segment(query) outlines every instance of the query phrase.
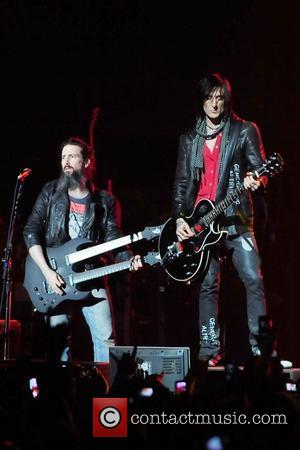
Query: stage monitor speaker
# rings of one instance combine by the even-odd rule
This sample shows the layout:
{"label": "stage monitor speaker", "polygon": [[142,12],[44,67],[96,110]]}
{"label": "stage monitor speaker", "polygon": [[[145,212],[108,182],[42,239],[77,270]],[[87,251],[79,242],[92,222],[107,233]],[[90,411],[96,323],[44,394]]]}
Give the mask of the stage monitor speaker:
{"label": "stage monitor speaker", "polygon": [[[190,367],[190,347],[151,347],[141,346],[137,348],[136,359],[138,366],[138,368],[148,372],[149,375],[164,372],[163,383],[170,391],[174,392],[175,388],[175,382],[184,379]],[[134,347],[130,346],[112,346],[109,350],[109,374],[110,384],[113,384],[117,369],[117,363],[114,357],[120,360],[124,353],[132,353]]]}

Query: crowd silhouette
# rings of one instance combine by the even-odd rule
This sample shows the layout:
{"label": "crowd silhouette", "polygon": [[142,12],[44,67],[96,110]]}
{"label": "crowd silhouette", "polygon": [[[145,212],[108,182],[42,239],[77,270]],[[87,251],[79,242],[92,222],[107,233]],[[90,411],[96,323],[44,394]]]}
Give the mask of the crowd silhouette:
{"label": "crowd silhouette", "polygon": [[[165,374],[148,374],[141,369],[136,360],[136,346],[132,352],[125,353],[117,361],[117,374],[111,383],[101,365],[73,363],[62,363],[57,359],[67,331],[63,326],[55,330],[58,334],[54,337],[51,328],[45,342],[46,358],[42,361],[36,361],[25,355],[21,355],[12,363],[3,363],[1,367],[0,388],[0,449],[23,450],[39,450],[60,448],[74,450],[88,450],[112,448],[135,448],[146,449],[160,448],[165,445],[198,450],[253,449],[257,450],[300,449],[300,414],[299,385],[290,382],[280,363],[280,358],[275,349],[275,336],[269,332],[259,337],[263,356],[251,357],[244,367],[237,366],[230,361],[225,362],[224,370],[210,371],[205,362],[195,359],[185,379],[186,389],[179,392],[169,390],[163,383]],[[128,398],[128,438],[95,438],[92,433],[93,413],[92,404],[93,398]],[[196,423],[163,423],[162,417],[198,417]],[[240,415],[250,421],[254,414],[264,418],[264,424],[238,424]],[[132,414],[143,415],[143,423],[131,423]],[[287,391],[287,387],[295,387],[296,391]],[[145,421],[146,414],[153,421]]]}

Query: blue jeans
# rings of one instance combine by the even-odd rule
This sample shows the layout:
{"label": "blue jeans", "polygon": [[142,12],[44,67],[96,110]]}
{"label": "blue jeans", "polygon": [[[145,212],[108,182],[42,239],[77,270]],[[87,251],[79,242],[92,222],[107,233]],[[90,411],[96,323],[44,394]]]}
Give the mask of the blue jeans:
{"label": "blue jeans", "polygon": [[[256,336],[259,330],[258,325],[259,315],[266,315],[266,310],[263,280],[261,272],[261,261],[253,232],[247,232],[238,237],[225,239],[224,244],[228,250],[233,250],[232,261],[246,290],[247,304],[247,313],[249,333],[249,341],[251,346],[257,346]],[[220,263],[217,258],[212,257],[200,287],[199,304],[200,347],[199,357],[214,356],[220,351],[220,328],[218,320],[218,302],[220,267]]]}
{"label": "blue jeans", "polygon": [[[99,302],[91,306],[86,306],[82,308],[82,312],[89,328],[93,344],[94,360],[96,362],[109,362],[109,346],[114,344],[111,338],[113,330],[111,309],[110,304],[109,294],[106,289],[101,289],[98,291],[93,291],[93,297],[99,298]],[[71,319],[71,314],[62,314],[58,315],[50,316],[50,326],[53,328],[63,324],[70,325]],[[63,352],[60,359],[65,362],[70,359],[70,350],[67,346]]]}

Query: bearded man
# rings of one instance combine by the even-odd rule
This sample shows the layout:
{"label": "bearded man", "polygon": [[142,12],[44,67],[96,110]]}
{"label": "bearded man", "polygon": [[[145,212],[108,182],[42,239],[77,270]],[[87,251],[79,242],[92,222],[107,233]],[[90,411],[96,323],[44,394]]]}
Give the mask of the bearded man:
{"label": "bearded man", "polygon": [[[82,139],[72,137],[61,144],[61,174],[58,179],[45,184],[37,199],[24,229],[24,240],[30,255],[41,271],[47,283],[56,294],[63,295],[65,281],[59,273],[51,268],[45,254],[45,247],[57,247],[72,239],[80,237],[89,239],[96,244],[116,239],[122,236],[120,220],[120,206],[118,200],[110,193],[96,187],[92,180],[96,167],[94,151]],[[91,291],[90,298],[84,305],[79,303],[91,334],[94,352],[94,361],[103,362],[109,362],[109,347],[112,343],[113,333],[112,308],[107,283],[101,278]],[[71,310],[67,306],[61,315],[56,313],[47,316],[47,321],[52,329],[62,325],[69,327],[71,320]],[[122,251],[114,251],[114,258],[118,262],[132,258],[131,270],[136,270],[142,266],[140,255],[134,256],[126,249]],[[70,351],[67,341],[59,357],[62,361],[70,359]]]}

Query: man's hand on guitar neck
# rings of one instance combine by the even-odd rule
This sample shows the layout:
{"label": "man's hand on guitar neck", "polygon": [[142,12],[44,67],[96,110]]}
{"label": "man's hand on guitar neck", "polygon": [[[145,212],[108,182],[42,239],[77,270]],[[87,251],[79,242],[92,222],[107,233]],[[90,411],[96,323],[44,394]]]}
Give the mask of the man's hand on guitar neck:
{"label": "man's hand on guitar neck", "polygon": [[246,189],[250,189],[253,191],[257,190],[259,187],[261,183],[259,179],[255,179],[252,172],[247,172],[243,182]]}
{"label": "man's hand on guitar neck", "polygon": [[176,221],[176,234],[179,240],[180,241],[184,241],[182,240],[188,239],[194,236],[194,232],[193,231],[188,224],[183,218],[178,218]]}
{"label": "man's hand on guitar neck", "polygon": [[130,269],[129,269],[131,272],[136,271],[143,267],[142,260],[140,255],[134,255],[136,256],[132,257],[131,262]]}

